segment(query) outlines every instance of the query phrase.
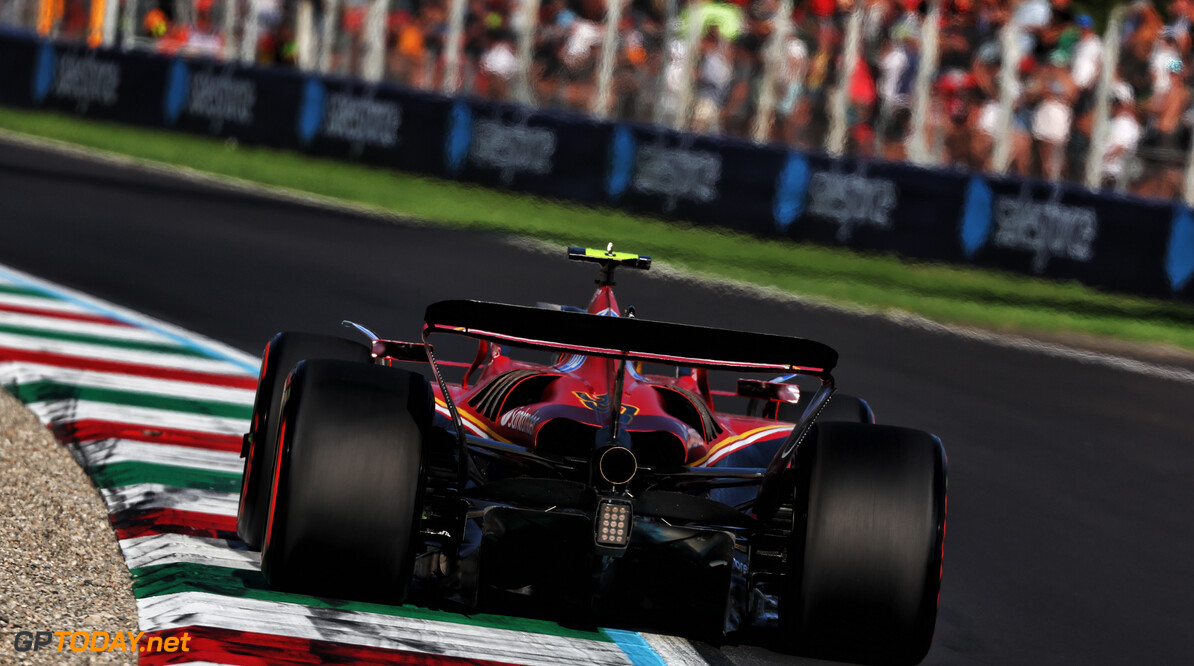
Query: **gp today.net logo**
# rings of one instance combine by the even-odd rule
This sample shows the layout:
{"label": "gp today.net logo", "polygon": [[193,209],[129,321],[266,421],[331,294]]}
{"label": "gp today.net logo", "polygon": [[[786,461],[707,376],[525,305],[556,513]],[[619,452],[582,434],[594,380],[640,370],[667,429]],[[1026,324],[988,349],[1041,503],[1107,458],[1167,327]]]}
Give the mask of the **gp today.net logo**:
{"label": "gp today.net logo", "polygon": [[172,653],[190,651],[189,643],[191,639],[189,633],[169,637],[155,636],[144,638],[144,632],[120,631],[113,632],[97,631],[20,631],[15,634],[13,648],[19,652],[50,650],[60,652],[96,653],[103,652]]}

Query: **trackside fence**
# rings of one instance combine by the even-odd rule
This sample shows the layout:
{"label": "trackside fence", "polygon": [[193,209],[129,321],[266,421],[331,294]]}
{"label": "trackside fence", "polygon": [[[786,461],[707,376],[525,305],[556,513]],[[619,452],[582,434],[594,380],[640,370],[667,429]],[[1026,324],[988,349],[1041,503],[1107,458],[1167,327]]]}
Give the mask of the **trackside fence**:
{"label": "trackside fence", "polygon": [[62,111],[99,119],[207,135],[477,183],[597,206],[611,206],[754,234],[895,254],[912,259],[972,264],[1057,279],[1068,279],[1116,291],[1194,301],[1194,212],[1184,204],[1095,191],[1076,185],[853,157],[841,157],[677,131],[650,124],[600,120],[563,111],[537,111],[521,105],[414,90],[400,85],[282,68],[261,68],[228,61],[46,41],[24,32],[0,32],[0,105]]}

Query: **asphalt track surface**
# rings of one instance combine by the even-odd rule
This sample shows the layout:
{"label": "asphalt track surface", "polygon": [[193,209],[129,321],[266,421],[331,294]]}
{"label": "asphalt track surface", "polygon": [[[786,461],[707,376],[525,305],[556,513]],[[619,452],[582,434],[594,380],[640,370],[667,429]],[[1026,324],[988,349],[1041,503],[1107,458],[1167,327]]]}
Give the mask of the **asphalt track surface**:
{"label": "asphalt track surface", "polygon": [[[839,350],[838,386],[870,400],[881,422],[926,429],[942,437],[949,455],[950,494],[944,577],[935,644],[925,664],[1194,664],[1190,627],[1194,625],[1194,384],[1008,348],[866,317],[784,303],[682,280],[640,276],[625,270],[619,277],[619,299],[649,318],[798,335],[827,341]],[[93,294],[258,354],[268,336],[282,328],[338,332],[340,319],[354,319],[390,337],[415,339],[425,304],[443,298],[475,298],[529,304],[539,301],[584,304],[592,288],[590,271],[554,256],[519,248],[494,236],[403,224],[225,191],[177,179],[0,143],[0,262]],[[729,645],[718,654],[739,665],[791,661],[756,647]]]}

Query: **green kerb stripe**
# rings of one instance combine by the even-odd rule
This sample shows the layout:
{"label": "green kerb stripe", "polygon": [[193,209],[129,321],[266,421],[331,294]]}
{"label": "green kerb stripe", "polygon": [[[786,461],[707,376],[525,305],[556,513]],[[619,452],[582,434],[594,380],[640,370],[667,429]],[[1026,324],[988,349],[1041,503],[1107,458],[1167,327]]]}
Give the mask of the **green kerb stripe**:
{"label": "green kerb stripe", "polygon": [[252,405],[238,404],[114,389],[73,385],[49,380],[44,380],[23,384],[15,384],[4,387],[25,404],[58,400],[80,400],[106,403],[134,407],[149,408],[217,417],[250,420],[252,413]]}
{"label": "green kerb stripe", "polygon": [[0,284],[0,293],[38,297],[54,300],[62,300],[40,289],[16,285]]}
{"label": "green kerb stripe", "polygon": [[94,483],[101,488],[113,488],[139,484],[160,484],[174,487],[204,490],[234,494],[239,493],[241,484],[241,474],[236,473],[131,461],[125,461],[94,467],[88,470]]}
{"label": "green kerb stripe", "polygon": [[0,333],[5,333],[63,341],[100,345],[118,348],[206,358],[213,358],[210,354],[198,350],[169,343],[156,343],[104,337],[99,336],[8,325],[0,325]]}
{"label": "green kerb stripe", "polygon": [[142,598],[187,592],[204,592],[232,597],[284,603],[292,603],[321,608],[372,613],[399,617],[509,630],[604,642],[614,641],[602,630],[587,630],[563,627],[551,621],[485,614],[465,615],[410,605],[396,606],[359,602],[331,600],[270,590],[260,571],[233,569],[194,564],[169,564],[132,569],[134,593],[137,598]]}

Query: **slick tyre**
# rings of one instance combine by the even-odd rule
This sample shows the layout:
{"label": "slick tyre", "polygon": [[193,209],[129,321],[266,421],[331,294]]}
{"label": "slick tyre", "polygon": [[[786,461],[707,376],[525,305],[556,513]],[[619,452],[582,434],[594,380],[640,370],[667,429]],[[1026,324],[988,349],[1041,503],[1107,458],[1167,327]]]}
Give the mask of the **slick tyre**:
{"label": "slick tyre", "polygon": [[[818,417],[817,422],[830,422],[875,423],[875,416],[869,404],[864,400],[852,395],[836,392],[825,406]],[[807,403],[803,401],[799,403],[778,403],[778,420],[792,422],[797,422],[803,413]]]}
{"label": "slick tyre", "polygon": [[270,486],[274,473],[273,465],[276,459],[278,419],[286,379],[297,363],[307,359],[332,359],[367,363],[371,361],[369,350],[365,345],[337,337],[297,332],[280,332],[271,339],[265,348],[253,410],[237,517],[237,534],[251,549],[260,550],[264,539]]}
{"label": "slick tyre", "polygon": [[781,618],[794,651],[808,656],[866,664],[917,664],[926,656],[933,637],[942,564],[946,503],[946,457],[939,439],[927,433],[903,428],[838,422],[816,424],[798,453],[794,516]]}
{"label": "slick tyre", "polygon": [[279,459],[271,491],[265,543],[262,554],[262,570],[272,589],[348,599],[394,603],[403,600],[409,587],[422,512],[422,491],[424,483],[424,445],[432,421],[433,395],[424,376],[394,368],[340,361],[316,360],[301,362],[293,372],[279,427]]}

